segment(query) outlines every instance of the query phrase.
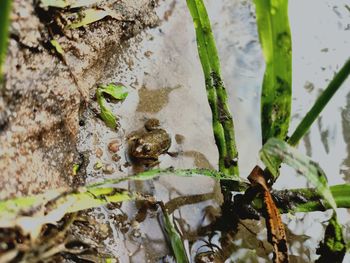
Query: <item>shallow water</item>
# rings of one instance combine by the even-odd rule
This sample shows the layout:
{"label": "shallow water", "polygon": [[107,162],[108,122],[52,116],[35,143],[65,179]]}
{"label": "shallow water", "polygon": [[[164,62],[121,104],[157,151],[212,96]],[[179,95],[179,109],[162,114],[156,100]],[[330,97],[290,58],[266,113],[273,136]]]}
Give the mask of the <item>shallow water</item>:
{"label": "shallow water", "polygon": [[[115,82],[124,84],[130,90],[129,95],[123,103],[109,105],[119,117],[120,127],[118,132],[111,131],[100,121],[87,112],[85,125],[80,133],[80,150],[89,156],[86,182],[92,182],[105,178],[119,177],[138,172],[140,168],[124,164],[129,161],[126,153],[127,145],[126,136],[132,132],[141,129],[147,118],[159,118],[162,127],[173,137],[170,151],[180,153],[177,157],[161,154],[159,167],[189,168],[193,167],[216,168],[218,156],[211,128],[211,115],[204,88],[204,81],[197,53],[193,26],[184,1],[161,1],[157,12],[163,20],[159,27],[147,31],[121,48],[126,51],[121,55],[112,57],[100,82],[104,83]],[[258,153],[261,146],[259,115],[260,88],[264,71],[264,64],[256,30],[254,11],[251,1],[235,0],[211,1],[206,1],[220,55],[224,80],[229,96],[229,101],[234,118],[236,138],[240,155],[239,161],[241,176],[246,177],[259,160]],[[297,0],[290,3],[291,28],[293,37],[293,116],[291,130],[293,130],[322,89],[324,89],[334,73],[345,61],[350,29],[350,13],[345,7],[346,1],[337,1],[336,5],[329,1],[306,1]],[[185,245],[193,260],[196,254],[208,251],[208,241],[220,247],[219,240],[223,234],[218,230],[211,236],[198,237],[197,230],[208,225],[219,212],[221,201],[220,190],[216,182],[208,178],[196,178],[162,177],[154,182],[124,184],[127,188],[152,194],[159,200],[166,202],[176,197],[192,195],[207,194],[203,198],[208,200],[184,206],[174,211],[174,218],[185,239]],[[298,148],[317,161],[329,176],[329,184],[341,183],[350,178],[350,124],[350,81],[348,80],[325,110],[320,119]],[[155,262],[169,253],[159,224],[157,211],[147,211],[145,220],[137,223],[138,204],[127,203],[117,210],[97,209],[94,214],[109,227],[111,234],[104,242],[106,252],[114,254],[122,262]],[[315,259],[315,249],[323,235],[324,222],[329,218],[330,213],[314,213],[310,214],[283,215],[283,221],[287,225],[292,262],[309,262]],[[246,262],[267,262],[271,256],[271,248],[266,241],[266,232],[263,221],[242,221],[238,226],[238,232],[222,250],[229,262],[239,260]],[[282,175],[275,185],[276,189],[303,187],[307,185],[305,179],[299,177],[290,169],[283,167]],[[119,161],[113,161],[114,156],[108,151],[108,143],[114,140],[120,141]],[[347,225],[346,235],[350,237],[348,211],[341,209],[341,222]],[[109,171],[97,170],[93,166],[99,161],[109,166]]]}

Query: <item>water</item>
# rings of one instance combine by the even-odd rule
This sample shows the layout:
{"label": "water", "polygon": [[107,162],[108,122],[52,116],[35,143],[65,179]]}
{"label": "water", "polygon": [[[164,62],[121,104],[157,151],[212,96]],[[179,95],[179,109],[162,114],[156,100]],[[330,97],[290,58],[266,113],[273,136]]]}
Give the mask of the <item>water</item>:
{"label": "water", "polygon": [[[117,132],[112,131],[89,113],[85,113],[86,123],[80,134],[80,150],[89,156],[86,183],[136,173],[140,168],[124,165],[128,161],[126,136],[133,131],[141,129],[146,119],[153,117],[159,119],[163,128],[173,137],[170,151],[181,153],[176,157],[165,155],[160,156],[160,167],[190,168],[195,167],[216,168],[218,156],[211,128],[211,115],[204,88],[204,81],[198,57],[193,26],[184,1],[161,1],[157,12],[162,19],[160,27],[148,30],[122,47],[123,53],[111,58],[100,83],[120,82],[130,89],[129,96],[123,103],[111,104],[115,113],[119,116],[120,128]],[[236,137],[240,157],[239,161],[241,176],[246,177],[254,166],[259,163],[258,152],[261,147],[260,119],[260,91],[264,70],[264,63],[257,34],[253,7],[251,1],[235,0],[207,0],[207,8],[211,19],[221,61],[223,76],[229,96],[230,107],[234,117]],[[316,98],[348,56],[347,47],[349,43],[350,13],[345,7],[347,1],[306,1],[290,1],[290,15],[293,40],[293,115],[290,131],[294,129]],[[238,233],[233,236],[224,236],[227,243],[223,248],[219,240],[224,234],[217,230],[212,236],[198,236],[201,228],[208,226],[220,212],[221,197],[218,184],[209,178],[195,178],[163,177],[153,182],[124,184],[127,188],[152,194],[165,203],[177,197],[204,194],[200,202],[192,204],[196,197],[186,199],[190,204],[179,207],[175,201],[173,217],[185,240],[185,245],[193,261],[195,256],[208,250],[208,242],[216,245],[225,257],[235,261],[239,259],[245,262],[268,262],[271,258],[271,247],[266,241],[266,229],[263,221],[243,221],[238,224]],[[350,83],[348,79],[298,148],[316,160],[325,171],[331,185],[350,180],[350,124]],[[105,208],[97,209],[93,214],[110,228],[110,235],[104,242],[104,251],[118,257],[121,262],[155,262],[169,253],[158,220],[158,212],[151,209],[144,215],[145,219],[140,222],[136,221],[140,204],[124,203],[120,209],[112,210]],[[324,226],[331,213],[316,213],[307,214],[283,215],[283,221],[287,227],[292,262],[310,262],[316,258],[315,249],[322,238]],[[306,179],[299,177],[290,169],[283,167],[281,177],[273,187],[277,189],[307,187]],[[118,153],[120,160],[115,163],[115,156],[108,151],[108,142],[118,140],[121,144]],[[347,226],[346,236],[349,240],[349,217],[347,209],[340,209],[341,222]],[[111,174],[93,168],[97,160],[113,168]]]}

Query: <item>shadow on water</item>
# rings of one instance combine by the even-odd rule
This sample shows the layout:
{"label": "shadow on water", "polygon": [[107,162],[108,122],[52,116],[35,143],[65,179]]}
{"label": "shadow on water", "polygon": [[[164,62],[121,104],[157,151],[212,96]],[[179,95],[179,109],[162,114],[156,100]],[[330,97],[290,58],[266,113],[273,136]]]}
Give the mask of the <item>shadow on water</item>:
{"label": "shadow on water", "polygon": [[[157,12],[163,19],[159,27],[149,30],[138,37],[129,41],[122,54],[111,58],[105,73],[100,82],[107,83],[111,82],[122,83],[129,88],[129,95],[123,103],[111,104],[114,112],[119,118],[120,127],[116,132],[106,128],[104,124],[89,113],[85,113],[86,123],[80,134],[80,150],[89,156],[86,182],[94,182],[106,178],[114,178],[134,173],[136,169],[128,157],[128,135],[143,128],[145,121],[150,118],[157,118],[162,128],[170,134],[172,141],[169,151],[178,153],[175,157],[164,154],[159,156],[160,168],[174,167],[179,168],[216,168],[218,156],[212,132],[210,111],[204,87],[204,80],[197,54],[194,31],[185,1],[161,1]],[[236,212],[229,207],[221,211],[223,199],[219,183],[209,178],[183,178],[173,176],[159,178],[152,181],[122,183],[121,187],[150,194],[163,201],[182,235],[186,249],[193,262],[270,262],[272,255],[271,245],[267,242],[264,220],[239,219]],[[254,11],[251,1],[241,0],[225,0],[221,1],[207,0],[207,5],[220,55],[224,77],[234,118],[239,152],[241,176],[245,178],[258,161],[258,152],[260,147],[259,98],[264,66],[256,29]],[[294,50],[293,54],[294,92],[292,130],[341,63],[346,40],[342,28],[345,18],[334,17],[331,1],[308,1],[321,8],[316,13],[312,4],[299,0],[290,4],[290,11]],[[98,246],[101,253],[112,255],[122,262],[174,262],[159,222],[158,208],[142,202],[128,202],[117,207],[107,206],[88,212],[107,229],[108,235],[101,238]],[[328,108],[300,145],[300,149],[321,164],[328,174],[337,175],[328,180],[333,184],[350,180],[350,125],[350,95],[344,100],[350,82],[346,82],[342,92]],[[283,215],[282,219],[286,227],[292,262],[310,262],[316,259],[315,249],[323,235],[324,224],[331,214],[318,212],[309,214]],[[277,189],[293,188],[307,186],[306,181],[284,166],[283,175],[276,185]],[[342,223],[349,229],[348,212],[344,209],[340,211]],[[319,30],[331,30],[337,41],[327,40]],[[310,9],[315,16],[314,20],[308,21]],[[337,3],[339,12],[343,12],[342,3]],[[97,169],[96,163],[101,163],[103,168]],[[327,28],[320,27],[326,20]],[[328,47],[328,52],[321,51]],[[346,238],[350,236],[347,229]],[[329,164],[326,168],[323,163]]]}

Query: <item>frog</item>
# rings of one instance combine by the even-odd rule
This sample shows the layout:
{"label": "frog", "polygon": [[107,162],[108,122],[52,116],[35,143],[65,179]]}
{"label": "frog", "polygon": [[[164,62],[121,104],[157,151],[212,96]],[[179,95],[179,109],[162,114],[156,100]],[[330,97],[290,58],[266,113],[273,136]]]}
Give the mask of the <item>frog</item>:
{"label": "frog", "polygon": [[153,167],[159,164],[158,157],[162,154],[169,153],[168,150],[171,144],[171,137],[164,129],[160,128],[160,124],[158,119],[152,119],[147,120],[144,125],[144,130],[140,131],[133,132],[128,138],[128,143],[129,147],[128,151],[129,155],[132,160],[142,164],[147,167]]}

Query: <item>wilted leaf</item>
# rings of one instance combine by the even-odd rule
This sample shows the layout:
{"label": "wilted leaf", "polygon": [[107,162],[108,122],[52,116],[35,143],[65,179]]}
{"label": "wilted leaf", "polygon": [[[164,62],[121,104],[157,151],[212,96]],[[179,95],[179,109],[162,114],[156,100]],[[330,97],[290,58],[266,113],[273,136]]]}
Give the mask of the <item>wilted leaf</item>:
{"label": "wilted leaf", "polygon": [[91,5],[101,1],[102,0],[41,0],[41,2],[44,7],[48,7],[50,6],[52,7],[63,8],[67,7],[74,8],[82,7]]}
{"label": "wilted leaf", "polygon": [[[146,200],[153,203],[154,198],[150,197],[145,197],[139,194],[127,191],[127,190],[118,188],[116,185],[121,182],[131,180],[148,180],[163,175],[175,175],[187,177],[198,176],[203,175],[215,178],[225,178],[225,175],[219,172],[205,169],[189,169],[175,170],[170,168],[163,170],[157,169],[148,171],[132,176],[115,179],[111,180],[107,180],[84,187],[72,190],[68,189],[57,189],[48,191],[42,194],[26,197],[21,197],[0,201],[0,228],[11,228],[17,226],[22,228],[25,232],[30,233],[33,239],[38,236],[43,225],[49,223],[55,224],[59,220],[66,214],[100,206],[109,203],[131,200]],[[240,179],[234,179],[238,187],[233,190],[246,189],[248,185]]]}
{"label": "wilted leaf", "polygon": [[47,7],[52,6],[50,7],[64,8],[68,6],[69,6],[71,1],[67,0],[41,0],[41,2],[43,6]]}
{"label": "wilted leaf", "polygon": [[264,213],[265,219],[268,235],[268,240],[273,247],[273,262],[278,263],[285,263],[289,262],[286,233],[281,218],[279,211],[275,204],[271,195],[264,176],[264,171],[258,166],[256,166],[248,177],[249,181],[254,185],[259,185],[263,195],[264,207]]}
{"label": "wilted leaf", "polygon": [[324,172],[319,165],[307,157],[298,152],[295,148],[289,145],[285,142],[281,140],[274,138],[270,138],[260,151],[260,156],[262,160],[268,168],[272,173],[276,173],[278,170],[278,168],[273,166],[277,163],[270,160],[276,160],[276,158],[290,166],[296,170],[300,174],[304,175],[316,188],[319,193],[320,193],[333,209],[336,209],[336,204],[328,185],[326,176]]}
{"label": "wilted leaf", "polygon": [[50,41],[51,44],[59,54],[63,55],[64,53],[64,51],[61,46],[57,40],[54,39]]}
{"label": "wilted leaf", "polygon": [[73,191],[63,189],[59,190],[53,190],[36,196],[24,197],[2,201],[0,203],[0,228],[20,227],[25,233],[29,233],[34,240],[39,234],[43,225],[50,223],[54,224],[63,218],[65,214],[79,211],[100,206],[109,203],[127,201],[142,197],[122,189],[109,187],[105,188],[101,187],[93,187],[89,188],[83,188]]}
{"label": "wilted leaf", "polygon": [[72,0],[70,6],[70,8],[76,8],[88,6],[95,4],[101,1],[102,0]]}
{"label": "wilted leaf", "polygon": [[116,19],[120,20],[121,16],[111,10],[101,10],[90,8],[92,9],[87,9],[79,13],[80,19],[78,19],[79,21],[73,23],[68,26],[73,29],[81,27],[92,23],[100,20],[107,16],[110,16]]}

